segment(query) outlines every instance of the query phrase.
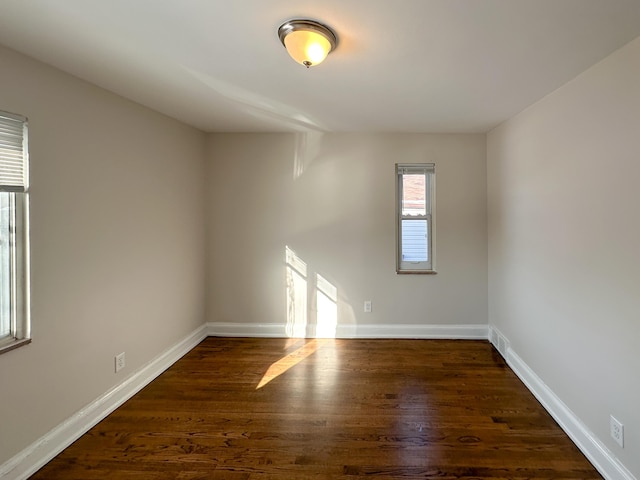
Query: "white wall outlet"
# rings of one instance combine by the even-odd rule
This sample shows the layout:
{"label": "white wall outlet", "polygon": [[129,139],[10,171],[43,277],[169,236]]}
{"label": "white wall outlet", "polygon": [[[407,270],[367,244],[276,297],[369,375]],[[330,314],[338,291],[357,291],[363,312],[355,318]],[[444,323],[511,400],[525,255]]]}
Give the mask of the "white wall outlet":
{"label": "white wall outlet", "polygon": [[126,365],[125,351],[115,356],[115,371],[116,373],[123,369]]}
{"label": "white wall outlet", "polygon": [[620,445],[620,447],[624,448],[624,425],[611,415],[610,418],[610,434],[613,439]]}
{"label": "white wall outlet", "polygon": [[364,303],[364,312],[367,313],[371,313],[372,309],[372,301],[370,300],[365,300]]}

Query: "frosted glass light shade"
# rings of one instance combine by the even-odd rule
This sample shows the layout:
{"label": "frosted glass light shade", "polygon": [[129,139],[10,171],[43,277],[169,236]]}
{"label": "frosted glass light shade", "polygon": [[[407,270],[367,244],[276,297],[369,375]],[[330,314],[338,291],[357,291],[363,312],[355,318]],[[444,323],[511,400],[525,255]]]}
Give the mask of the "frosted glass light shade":
{"label": "frosted glass light shade", "polygon": [[310,31],[303,31],[302,30],[292,32],[285,37],[284,42],[286,48],[290,56],[297,62],[306,66],[311,66],[321,63],[326,57],[331,49],[329,41],[323,36],[318,33]]}
{"label": "frosted glass light shade", "polygon": [[337,43],[337,38],[333,32],[326,26],[310,20],[292,20],[283,24],[278,31],[280,39],[291,57],[297,62],[307,67],[313,66],[322,62],[326,57],[335,47]]}

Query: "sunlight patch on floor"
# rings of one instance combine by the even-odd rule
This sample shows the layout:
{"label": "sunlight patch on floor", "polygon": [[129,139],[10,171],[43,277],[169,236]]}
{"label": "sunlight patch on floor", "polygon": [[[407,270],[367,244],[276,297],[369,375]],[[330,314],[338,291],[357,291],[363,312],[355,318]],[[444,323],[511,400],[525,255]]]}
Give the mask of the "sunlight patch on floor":
{"label": "sunlight patch on floor", "polygon": [[271,365],[256,388],[258,390],[273,380],[297,365],[311,355],[318,351],[323,345],[332,340],[328,339],[313,339],[303,345],[294,351]]}

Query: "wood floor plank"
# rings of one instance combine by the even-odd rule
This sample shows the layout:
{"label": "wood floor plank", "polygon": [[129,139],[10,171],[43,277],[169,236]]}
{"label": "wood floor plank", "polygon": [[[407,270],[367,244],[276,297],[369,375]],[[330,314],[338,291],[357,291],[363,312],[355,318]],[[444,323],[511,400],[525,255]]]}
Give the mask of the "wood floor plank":
{"label": "wood floor plank", "polygon": [[31,477],[35,480],[112,479],[187,480],[210,479],[249,480],[301,480],[373,478],[393,479],[597,479],[602,478],[506,365],[488,342],[432,340],[311,340],[208,338],[163,374]]}

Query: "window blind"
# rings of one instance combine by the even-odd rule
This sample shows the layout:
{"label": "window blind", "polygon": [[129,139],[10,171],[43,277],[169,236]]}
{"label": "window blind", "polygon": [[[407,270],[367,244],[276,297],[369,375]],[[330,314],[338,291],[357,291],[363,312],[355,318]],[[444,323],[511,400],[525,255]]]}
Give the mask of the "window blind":
{"label": "window blind", "polygon": [[423,174],[429,174],[435,172],[435,164],[423,164],[419,165],[411,164],[397,164],[397,173],[400,175]]}
{"label": "window blind", "polygon": [[27,138],[27,119],[21,116],[0,111],[0,191],[19,192],[26,192],[28,187],[27,151],[25,147]]}

